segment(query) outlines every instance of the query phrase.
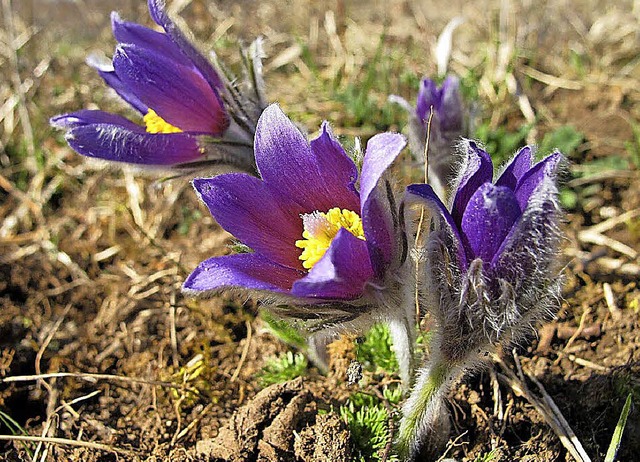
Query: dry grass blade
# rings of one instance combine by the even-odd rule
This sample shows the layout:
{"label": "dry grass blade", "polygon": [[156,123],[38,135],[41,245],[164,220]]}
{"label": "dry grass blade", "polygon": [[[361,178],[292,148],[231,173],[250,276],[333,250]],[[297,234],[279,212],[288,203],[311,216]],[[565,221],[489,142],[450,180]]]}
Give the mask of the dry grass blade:
{"label": "dry grass blade", "polygon": [[2,3],[4,23],[7,31],[10,45],[8,52],[11,69],[11,78],[14,89],[14,93],[18,96],[18,112],[24,135],[28,153],[32,158],[35,153],[35,144],[33,131],[30,116],[26,104],[25,89],[19,73],[19,66],[17,50],[18,41],[16,39],[16,31],[14,14],[11,0],[3,0]]}
{"label": "dry grass blade", "polygon": [[86,441],[74,440],[63,438],[32,436],[18,435],[0,435],[0,440],[46,443],[54,444],[67,445],[110,452],[126,456],[138,456],[139,454],[133,451],[115,447],[105,444]]}
{"label": "dry grass blade", "polygon": [[11,376],[0,379],[0,383],[10,383],[36,381],[52,378],[75,378],[88,381],[94,383],[100,380],[115,381],[137,384],[158,386],[177,389],[184,389],[184,385],[170,382],[114,375],[110,374],[76,373],[66,372],[60,372],[56,373],[47,373],[35,375]]}
{"label": "dry grass blade", "polygon": [[246,360],[251,342],[252,338],[252,329],[250,321],[246,321],[245,323],[247,330],[247,336],[245,340],[245,344],[237,367],[232,376],[230,380],[232,382],[236,381]]}
{"label": "dry grass blade", "polygon": [[[576,461],[581,462],[591,462],[590,457],[586,454],[585,450],[559,409],[557,407],[540,382],[531,375],[527,374],[530,379],[534,382],[543,395],[542,399],[534,395],[523,380],[496,355],[492,356],[493,361],[500,366],[504,373],[497,376],[507,383],[517,395],[524,397],[528,402],[532,404],[559,438],[563,445]],[[517,360],[516,365],[520,364]]]}
{"label": "dry grass blade", "polygon": [[637,258],[638,252],[634,249],[619,241],[602,234],[607,231],[640,215],[640,209],[634,209],[583,230],[578,233],[578,239],[583,242],[606,246],[617,252],[628,256],[633,259]]}

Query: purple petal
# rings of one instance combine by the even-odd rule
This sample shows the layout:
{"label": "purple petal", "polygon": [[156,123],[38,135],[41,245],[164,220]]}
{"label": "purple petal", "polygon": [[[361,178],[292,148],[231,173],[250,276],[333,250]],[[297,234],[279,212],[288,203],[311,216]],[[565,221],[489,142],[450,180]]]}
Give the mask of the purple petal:
{"label": "purple petal", "polygon": [[224,85],[219,75],[210,63],[194,46],[187,38],[184,34],[169,17],[166,11],[164,0],[148,0],[148,8],[153,19],[158,25],[162,26],[169,37],[182,52],[194,65],[213,89],[217,92],[223,89]]}
{"label": "purple petal", "polygon": [[539,285],[541,281],[550,276],[547,268],[558,264],[557,252],[560,236],[558,225],[560,217],[560,212],[557,205],[557,189],[554,182],[551,178],[545,178],[533,194],[521,216],[504,240],[503,244],[494,257],[491,266],[496,277],[516,282],[529,280],[533,284]]}
{"label": "purple petal", "polygon": [[325,299],[353,300],[361,296],[366,282],[374,275],[369,258],[367,247],[364,241],[354,236],[343,227],[337,233],[325,255],[319,260],[306,276],[293,284],[292,292],[295,296]]}
{"label": "purple petal", "polygon": [[56,128],[67,129],[88,125],[97,124],[107,124],[120,126],[133,131],[137,131],[141,133],[145,132],[144,128],[119,115],[113,114],[98,110],[81,110],[76,112],[55,116],[50,119],[50,124]]}
{"label": "purple petal", "polygon": [[168,134],[150,134],[137,130],[132,130],[119,124],[101,123],[94,123],[86,125],[79,125],[71,129],[65,137],[70,146],[79,153],[86,156],[112,161],[153,166],[168,166],[179,163],[192,161],[200,157],[201,153],[196,139],[192,136],[184,133]]}
{"label": "purple petal", "polygon": [[88,64],[95,69],[108,86],[114,89],[118,95],[143,115],[148,112],[148,106],[141,101],[130,89],[127,85],[124,84],[116,74],[111,63],[105,65],[92,58],[91,54],[87,59]]}
{"label": "purple petal", "polygon": [[421,123],[425,126],[429,117],[431,105],[436,113],[440,106],[439,95],[440,97],[436,84],[431,79],[423,78],[421,82],[416,103],[416,114]]}
{"label": "purple petal", "polygon": [[[352,187],[352,177],[353,171],[350,163],[340,158],[342,154],[326,133],[322,134],[319,141],[312,148],[300,131],[286,116],[276,104],[272,104],[264,110],[258,121],[255,139],[255,151],[256,163],[263,179],[271,187],[302,206],[307,214],[316,210],[325,212],[334,207],[349,208],[359,203],[357,196]],[[325,155],[336,162],[332,168],[328,161],[318,157]],[[346,171],[336,171],[337,167],[349,169]]]}
{"label": "purple petal", "polygon": [[519,181],[515,189],[515,193],[519,204],[522,209],[526,208],[529,199],[535,190],[546,178],[550,178],[554,176],[558,165],[563,158],[562,154],[558,152],[550,155],[532,167],[529,171],[525,173]]}
{"label": "purple petal", "polygon": [[458,244],[458,257],[463,268],[467,268],[467,262],[466,253],[463,247],[460,233],[450,213],[430,185],[424,184],[414,184],[406,187],[405,197],[405,201],[410,203],[418,199],[436,216],[439,217],[442,224],[455,239]]}
{"label": "purple petal", "polygon": [[459,90],[459,79],[454,76],[448,76],[445,80],[440,91],[440,98],[441,100],[437,115],[438,115],[441,130],[447,132],[456,131],[459,135],[463,128],[463,108],[462,101]]}
{"label": "purple petal", "polygon": [[303,276],[303,273],[274,263],[257,254],[237,254],[211,258],[204,261],[189,275],[183,286],[183,290],[188,293],[214,292],[224,289],[237,288],[287,293],[296,280]]}
{"label": "purple petal", "polygon": [[506,167],[503,172],[495,183],[498,186],[506,186],[513,190],[515,190],[519,180],[531,169],[532,157],[533,153],[531,147],[527,146],[520,150]]}
{"label": "purple petal", "polygon": [[375,272],[378,277],[383,277],[386,270],[393,261],[398,251],[399,241],[396,235],[398,231],[397,210],[393,196],[393,192],[381,178],[406,145],[406,141],[402,135],[390,133],[383,133],[372,137],[367,144],[366,150],[363,162],[360,184],[361,215],[365,235]]}
{"label": "purple petal", "polygon": [[466,145],[467,157],[458,181],[451,214],[459,228],[465,210],[469,201],[472,196],[481,185],[487,182],[491,182],[493,175],[493,166],[490,156],[473,141],[469,140],[465,140]]}
{"label": "purple petal", "polygon": [[193,63],[184,55],[178,46],[164,33],[158,32],[136,23],[123,21],[116,12],[112,12],[111,17],[113,33],[117,41],[123,44],[132,44],[141,48],[145,48],[155,52],[173,60],[182,65],[189,67],[193,67]]}
{"label": "purple petal", "polygon": [[464,241],[471,250],[473,258],[480,258],[487,263],[491,262],[508,234],[521,214],[521,210],[514,194],[510,188],[503,186],[496,186],[490,183],[485,183],[477,189],[467,205],[462,221],[461,227]]}
{"label": "purple petal", "polygon": [[336,206],[354,211],[358,210],[360,205],[357,192],[355,185],[358,175],[358,171],[356,166],[352,159],[348,157],[340,143],[336,140],[327,122],[323,122],[320,135],[316,138],[310,141],[310,145],[318,164],[318,170],[324,178],[325,185],[327,188],[326,194],[336,199]]}
{"label": "purple petal", "polygon": [[116,73],[123,83],[144,103],[151,108],[167,122],[185,131],[208,133],[222,135],[230,123],[227,114],[221,105],[215,92],[196,70],[181,65],[155,52],[132,45],[118,45],[113,61]]}
{"label": "purple petal", "polygon": [[244,174],[231,173],[212,178],[198,178],[193,181],[193,185],[200,197],[207,206],[215,219],[223,228],[256,252],[277,263],[293,268],[302,270],[302,264],[299,258],[302,249],[295,247],[295,241],[302,239],[303,223],[300,214],[304,212],[299,205],[294,204],[257,178]]}

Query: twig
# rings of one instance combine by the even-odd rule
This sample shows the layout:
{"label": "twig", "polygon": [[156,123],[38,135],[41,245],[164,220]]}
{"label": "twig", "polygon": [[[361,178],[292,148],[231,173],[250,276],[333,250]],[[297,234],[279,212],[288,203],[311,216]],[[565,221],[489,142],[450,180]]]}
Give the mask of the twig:
{"label": "twig", "polygon": [[170,322],[170,338],[172,350],[172,360],[173,366],[177,368],[179,365],[179,358],[177,341],[176,318],[176,302],[175,291],[172,291],[170,297],[170,310],[169,314]]}
{"label": "twig", "polygon": [[10,383],[36,381],[51,378],[59,378],[68,377],[82,379],[94,383],[100,380],[117,381],[147,385],[151,385],[177,389],[183,389],[185,385],[168,382],[155,380],[150,380],[132,377],[120,376],[109,374],[79,373],[61,372],[49,373],[33,375],[12,376],[0,379],[0,383]]}
{"label": "twig", "polygon": [[618,321],[621,319],[622,315],[621,310],[617,306],[610,284],[605,282],[603,285],[603,290],[605,301],[613,319],[613,320]]}
{"label": "twig", "polygon": [[104,444],[86,441],[74,440],[64,438],[16,435],[0,435],[0,440],[11,441],[17,441],[36,442],[74,446],[100,450],[128,456],[138,456],[139,454],[132,450],[118,448]]}
{"label": "twig", "polygon": [[[431,129],[432,119],[434,115],[433,106],[430,106],[430,112],[427,124],[424,155],[425,162],[424,169],[424,183],[428,185],[429,150]],[[415,279],[415,296],[416,324],[420,324],[419,293],[419,278],[416,276],[419,274],[420,258],[416,258],[415,269],[416,278]],[[421,207],[420,217],[417,228],[414,244],[414,248],[418,248],[419,241],[424,220],[424,215],[425,213],[424,206]]]}
{"label": "twig", "polygon": [[171,443],[174,444],[188,433],[192,429],[193,429],[206,413],[208,413],[214,405],[214,403],[208,403],[203,409],[194,420],[187,425],[184,429],[174,436]]}
{"label": "twig", "polygon": [[547,392],[542,383],[537,380],[533,374],[527,373],[528,378],[535,384],[542,395],[545,403],[549,406],[567,434],[576,449],[583,460],[590,461],[589,457],[586,453],[580,442],[560,410],[557,406],[552,398]]}
{"label": "twig", "polygon": [[447,446],[445,450],[438,460],[436,462],[440,462],[444,461],[449,451],[454,447],[463,445],[465,443],[458,443],[458,441],[464,437],[468,432],[468,430],[466,430],[455,438],[452,442],[451,439],[447,444]]}
{"label": "twig", "polygon": [[582,241],[600,245],[604,245],[618,252],[628,256],[634,260],[638,255],[638,251],[616,240],[602,234],[618,225],[634,218],[640,215],[640,207],[626,212],[618,216],[614,217],[583,230],[578,233],[578,239]]}
{"label": "twig", "polygon": [[567,350],[573,343],[581,334],[584,328],[586,321],[587,316],[591,313],[591,308],[587,307],[581,316],[578,328],[569,339],[566,344],[563,350]]}
{"label": "twig", "polygon": [[579,82],[571,81],[567,79],[557,77],[544,73],[526,65],[521,65],[520,67],[523,73],[528,76],[535,80],[537,80],[550,86],[560,88],[572,90],[579,90],[583,88],[583,85]]}

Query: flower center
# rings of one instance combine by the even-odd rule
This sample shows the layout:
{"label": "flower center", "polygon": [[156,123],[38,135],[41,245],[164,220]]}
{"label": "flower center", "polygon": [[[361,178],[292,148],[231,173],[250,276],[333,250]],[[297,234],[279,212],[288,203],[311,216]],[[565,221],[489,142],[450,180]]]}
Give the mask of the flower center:
{"label": "flower center", "polygon": [[310,270],[322,257],[329,247],[333,239],[341,228],[344,228],[359,239],[365,240],[362,223],[362,221],[358,214],[352,211],[336,207],[331,209],[326,213],[317,211],[307,214],[300,215],[303,221],[304,230],[302,234],[303,239],[295,241],[296,247],[303,249],[299,259],[303,261],[303,267]]}
{"label": "flower center", "polygon": [[160,117],[153,109],[149,108],[147,114],[143,116],[143,120],[146,126],[146,132],[154,134],[158,134],[179,133],[183,131],[183,130],[170,124]]}

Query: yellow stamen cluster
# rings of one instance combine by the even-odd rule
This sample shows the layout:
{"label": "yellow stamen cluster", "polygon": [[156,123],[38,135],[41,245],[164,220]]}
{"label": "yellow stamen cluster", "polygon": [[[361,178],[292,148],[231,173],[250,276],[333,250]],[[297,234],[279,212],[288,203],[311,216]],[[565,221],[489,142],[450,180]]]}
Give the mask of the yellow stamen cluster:
{"label": "yellow stamen cluster", "polygon": [[336,207],[331,209],[326,213],[317,211],[302,216],[304,226],[303,239],[295,241],[296,247],[303,249],[299,258],[303,263],[303,267],[310,270],[322,257],[329,247],[333,239],[341,228],[344,228],[359,239],[365,240],[361,217],[356,213],[346,209],[341,209]]}
{"label": "yellow stamen cluster", "polygon": [[170,124],[160,117],[153,109],[149,108],[147,114],[143,118],[146,128],[146,132],[154,134],[158,134],[179,133],[183,131],[181,129]]}

